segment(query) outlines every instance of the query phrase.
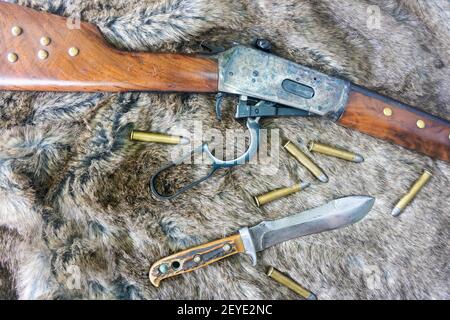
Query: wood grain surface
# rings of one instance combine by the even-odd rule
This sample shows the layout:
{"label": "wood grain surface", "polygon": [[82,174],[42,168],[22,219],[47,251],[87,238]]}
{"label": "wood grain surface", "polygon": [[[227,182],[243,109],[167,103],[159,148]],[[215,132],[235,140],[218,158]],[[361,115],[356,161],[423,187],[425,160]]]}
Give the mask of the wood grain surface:
{"label": "wood grain surface", "polygon": [[386,140],[404,147],[438,159],[450,162],[450,122],[434,116],[394,100],[369,91],[360,87],[352,86],[347,107],[341,119],[339,120],[339,124],[365,133],[378,138]]}
{"label": "wood grain surface", "polygon": [[[107,43],[96,26],[88,23],[81,23],[79,28],[73,28],[66,18],[38,11],[10,3],[0,2],[0,86],[0,90],[70,91],[107,91],[111,92],[124,91],[159,91],[182,92],[217,92],[218,80],[218,69],[217,62],[207,58],[176,54],[154,53],[134,53],[117,50]],[[50,38],[50,43],[46,46],[40,42],[43,37]],[[18,61],[10,62],[7,57],[14,53]],[[71,56],[68,51],[72,48],[79,51],[76,56]],[[19,35],[14,35],[12,31],[14,27],[19,27],[21,31]],[[38,54],[45,55],[41,50],[45,50],[48,57],[42,60]]]}

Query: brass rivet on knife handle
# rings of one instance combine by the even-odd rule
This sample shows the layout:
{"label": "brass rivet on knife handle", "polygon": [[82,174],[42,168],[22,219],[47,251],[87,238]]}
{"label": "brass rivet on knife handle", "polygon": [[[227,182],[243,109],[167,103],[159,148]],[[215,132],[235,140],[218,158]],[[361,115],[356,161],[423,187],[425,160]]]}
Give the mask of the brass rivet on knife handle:
{"label": "brass rivet on knife handle", "polygon": [[295,158],[304,166],[320,181],[324,183],[328,182],[328,178],[326,174],[305,154],[293,143],[289,141],[283,146],[285,150]]}
{"label": "brass rivet on knife handle", "polygon": [[311,292],[307,289],[303,287],[295,281],[277,270],[273,267],[270,267],[267,272],[267,275],[274,280],[290,289],[299,295],[303,298],[309,300],[317,300],[317,296],[313,293]]}
{"label": "brass rivet on knife handle", "polygon": [[148,142],[168,144],[176,145],[179,144],[185,144],[189,143],[189,139],[180,136],[176,136],[159,133],[142,131],[132,130],[130,134],[130,140],[135,141]]}
{"label": "brass rivet on knife handle", "polygon": [[353,162],[360,163],[364,161],[364,159],[361,155],[345,150],[327,145],[317,142],[312,141],[308,143],[308,147],[309,151],[319,153],[330,156],[349,161]]}
{"label": "brass rivet on knife handle", "polygon": [[302,182],[304,183],[298,183],[290,187],[281,188],[279,189],[273,190],[267,193],[257,196],[254,197],[257,206],[259,207],[268,203],[287,196],[305,189],[310,186],[310,183],[306,182]]}
{"label": "brass rivet on knife handle", "polygon": [[208,265],[212,263],[238,253],[244,252],[244,246],[240,235],[236,234],[229,237],[218,240],[185,250],[162,259],[154,263],[151,267],[149,273],[149,277],[150,281],[155,287],[159,287],[160,282],[165,279],[189,272]]}
{"label": "brass rivet on knife handle", "polygon": [[392,212],[393,217],[394,216],[398,216],[407,206],[415,197],[431,178],[432,177],[432,173],[427,170],[424,170],[424,171],[420,177],[413,185],[410,189],[400,200],[396,205]]}

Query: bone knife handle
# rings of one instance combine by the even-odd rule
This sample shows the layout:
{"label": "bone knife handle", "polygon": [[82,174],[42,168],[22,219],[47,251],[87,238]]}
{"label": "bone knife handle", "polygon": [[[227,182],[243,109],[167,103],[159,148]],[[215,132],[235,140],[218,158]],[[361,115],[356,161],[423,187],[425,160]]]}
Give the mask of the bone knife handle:
{"label": "bone knife handle", "polygon": [[231,236],[182,251],[164,258],[154,263],[151,267],[149,273],[149,277],[152,284],[157,288],[162,280],[184,273],[190,272],[194,270],[208,265],[212,263],[238,253],[244,252],[244,246],[241,238],[239,234]]}

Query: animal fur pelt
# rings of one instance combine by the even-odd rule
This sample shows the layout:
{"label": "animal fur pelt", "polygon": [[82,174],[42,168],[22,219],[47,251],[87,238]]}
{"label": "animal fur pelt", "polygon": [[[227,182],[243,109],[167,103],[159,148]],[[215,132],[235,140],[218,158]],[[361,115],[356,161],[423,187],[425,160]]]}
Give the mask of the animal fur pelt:
{"label": "animal fur pelt", "polygon": [[[1,92],[0,98],[0,296],[6,299],[290,299],[299,298],[264,275],[266,267],[271,265],[285,272],[324,299],[450,299],[450,165],[318,119],[272,119],[262,121],[265,128],[278,128],[281,137],[296,141],[318,140],[351,149],[364,155],[366,162],[356,164],[318,155],[312,157],[331,177],[329,184],[317,184],[309,173],[281,150],[277,175],[265,175],[262,167],[251,164],[220,172],[201,186],[172,201],[158,201],[148,193],[148,178],[178,147],[130,142],[127,136],[132,127],[150,131],[167,132],[178,126],[193,131],[193,123],[200,121],[205,129],[243,128],[232,117],[232,102],[227,102],[225,119],[220,123],[214,119],[213,96],[189,94],[159,94],[141,93],[107,94]],[[445,0],[358,0],[209,0],[19,0],[18,4],[65,16],[78,17],[96,24],[113,45],[126,50],[201,53],[203,43],[227,47],[236,42],[249,44],[257,38],[265,38],[271,41],[276,54],[333,75],[339,75],[359,84],[450,120],[450,3]],[[185,248],[231,234],[242,227],[318,206],[332,199],[353,194],[368,194],[377,198],[374,208],[364,220],[347,228],[290,241],[262,252],[255,268],[245,256],[236,256],[201,270],[163,282],[160,288],[154,288],[148,280],[148,268],[157,259]],[[435,176],[399,219],[390,215],[393,206],[426,166],[431,168]],[[253,205],[253,196],[278,187],[291,185],[299,180],[315,182],[310,189],[260,208]],[[184,181],[193,174],[187,165],[177,170],[177,177]],[[179,186],[167,183],[168,190]]]}

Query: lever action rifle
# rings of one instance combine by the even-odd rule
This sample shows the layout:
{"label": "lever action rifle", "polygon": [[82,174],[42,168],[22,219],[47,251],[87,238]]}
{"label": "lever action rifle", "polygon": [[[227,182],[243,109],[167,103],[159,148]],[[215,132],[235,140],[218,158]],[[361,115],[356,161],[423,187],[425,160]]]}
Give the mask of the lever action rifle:
{"label": "lever action rifle", "polygon": [[204,93],[217,93],[216,111],[219,118],[223,93],[240,97],[235,118],[246,118],[252,139],[251,146],[244,155],[232,161],[224,161],[214,158],[206,146],[201,147],[213,160],[215,168],[233,166],[254,155],[258,145],[258,120],[262,117],[287,116],[322,116],[345,126],[388,141],[435,158],[450,162],[450,122],[353,84],[346,80],[329,76],[258,49],[242,46],[237,46],[212,57],[162,53],[137,53],[121,51],[112,47],[107,43],[97,27],[88,23],[81,23],[79,29],[67,29],[66,18],[0,1],[0,90],[111,92],[138,91]]}

